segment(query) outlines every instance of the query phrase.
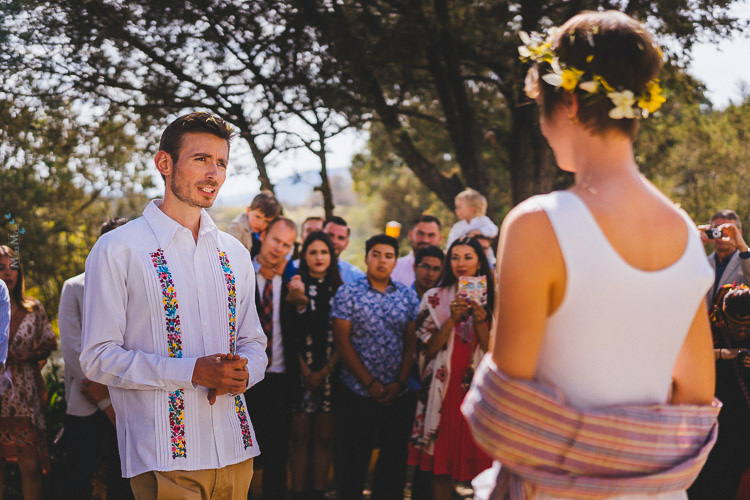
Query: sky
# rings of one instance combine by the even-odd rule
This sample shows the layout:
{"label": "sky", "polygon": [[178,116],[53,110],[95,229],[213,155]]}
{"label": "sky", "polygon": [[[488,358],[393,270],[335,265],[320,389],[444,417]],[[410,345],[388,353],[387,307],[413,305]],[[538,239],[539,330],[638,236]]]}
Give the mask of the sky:
{"label": "sky", "polygon": [[[692,75],[706,84],[709,98],[717,109],[723,109],[732,102],[738,104],[742,100],[738,86],[739,81],[745,81],[750,89],[750,32],[736,34],[732,37],[718,41],[700,43],[694,46],[688,70]],[[362,150],[366,145],[367,136],[363,133],[352,132],[343,133],[330,141],[329,148],[329,169],[348,168],[353,155]],[[287,177],[297,172],[319,168],[317,158],[307,151],[300,150],[284,156],[270,172],[273,181]],[[234,198],[241,193],[245,193],[249,196],[259,190],[256,169],[251,165],[243,165],[248,173],[232,175],[222,188],[216,203],[220,204],[229,198]],[[735,7],[734,13],[746,19],[750,19],[750,0],[744,0]],[[247,161],[252,161],[249,152],[238,147],[233,152],[233,163]]]}

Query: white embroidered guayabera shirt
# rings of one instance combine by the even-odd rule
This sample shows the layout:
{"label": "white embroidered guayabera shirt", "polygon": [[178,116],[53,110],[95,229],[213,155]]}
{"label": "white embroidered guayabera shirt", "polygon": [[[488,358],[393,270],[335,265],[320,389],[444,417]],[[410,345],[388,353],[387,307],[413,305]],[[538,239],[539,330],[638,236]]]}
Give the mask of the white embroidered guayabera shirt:
{"label": "white embroidered guayabera shirt", "polygon": [[143,216],[102,236],[94,246],[86,262],[82,353],[80,359],[83,370],[89,378],[109,386],[111,400],[117,416],[117,430],[123,476],[130,477],[149,471],[194,470],[220,468],[246,460],[260,454],[243,395],[222,395],[212,407],[207,400],[208,389],[191,384],[196,359],[205,355],[234,352],[248,360],[249,387],[262,380],[266,366],[266,337],[260,326],[254,301],[255,277],[249,253],[236,238],[218,230],[208,214],[202,210],[197,243],[190,231],[163,213],[157,200],[148,204]]}

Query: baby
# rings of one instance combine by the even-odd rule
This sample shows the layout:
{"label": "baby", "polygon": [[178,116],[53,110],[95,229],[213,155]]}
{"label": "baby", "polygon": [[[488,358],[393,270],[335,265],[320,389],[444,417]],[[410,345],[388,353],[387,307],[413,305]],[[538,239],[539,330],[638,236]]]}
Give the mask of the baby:
{"label": "baby", "polygon": [[465,235],[475,235],[480,234],[489,238],[493,238],[497,236],[498,232],[498,227],[485,215],[487,207],[487,203],[486,198],[474,189],[467,188],[455,197],[455,213],[459,221],[454,224],[449,233],[447,244],[447,249],[458,238]]}
{"label": "baby", "polygon": [[239,239],[250,252],[253,258],[257,255],[260,250],[260,237],[264,233],[270,222],[282,213],[282,206],[271,191],[261,191],[252,201],[246,212],[241,214],[233,220],[229,227],[227,232]]}

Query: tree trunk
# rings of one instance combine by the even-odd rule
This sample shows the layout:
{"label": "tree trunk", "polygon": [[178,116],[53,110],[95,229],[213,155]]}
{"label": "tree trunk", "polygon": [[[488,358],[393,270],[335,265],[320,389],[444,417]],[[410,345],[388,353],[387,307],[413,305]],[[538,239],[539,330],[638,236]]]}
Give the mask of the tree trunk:
{"label": "tree trunk", "polygon": [[551,191],[554,183],[554,168],[549,148],[538,127],[537,110],[536,106],[525,103],[513,108],[511,139],[509,143],[510,169],[511,179],[512,197],[514,205],[533,195]]}
{"label": "tree trunk", "polygon": [[319,132],[320,150],[317,154],[319,158],[321,166],[320,172],[321,184],[314,189],[321,193],[323,197],[323,203],[325,215],[325,218],[328,219],[333,216],[335,206],[327,171],[327,159],[325,147],[325,131],[321,130]]}
{"label": "tree trunk", "polygon": [[265,159],[267,152],[262,151],[257,145],[255,141],[255,136],[248,132],[242,132],[240,135],[246,140],[251,149],[252,154],[258,170],[258,176],[261,186],[261,190],[268,190],[274,193],[274,187],[269,178],[265,161]]}

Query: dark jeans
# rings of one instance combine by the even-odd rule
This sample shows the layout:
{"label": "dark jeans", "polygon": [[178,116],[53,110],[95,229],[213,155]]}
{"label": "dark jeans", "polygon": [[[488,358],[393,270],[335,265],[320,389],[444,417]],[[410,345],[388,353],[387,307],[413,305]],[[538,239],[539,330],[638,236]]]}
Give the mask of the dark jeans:
{"label": "dark jeans", "polygon": [[[255,466],[262,469],[262,500],[281,500],[285,498],[286,492],[287,478],[286,474],[292,411],[292,396],[293,392],[289,376],[285,374],[266,373],[265,378],[246,392],[245,396],[251,421],[253,426],[261,453],[255,460]],[[252,498],[250,492],[247,498]]]}
{"label": "dark jeans", "polygon": [[337,498],[345,500],[361,500],[365,483],[367,471],[373,449],[377,443],[380,449],[373,480],[372,500],[397,500],[402,498],[406,480],[406,464],[408,453],[408,444],[414,417],[416,400],[412,392],[398,397],[392,404],[385,406],[378,403],[372,398],[360,396],[341,386],[337,403],[335,438],[335,454],[334,461],[337,490]]}
{"label": "dark jeans", "polygon": [[92,498],[92,479],[96,470],[98,459],[103,456],[107,461],[107,498],[118,499],[133,499],[129,480],[122,478],[117,442],[116,430],[107,417],[103,412],[98,411],[91,415],[84,417],[66,415],[64,426],[64,442],[67,455],[63,494],[60,498],[83,499]]}

